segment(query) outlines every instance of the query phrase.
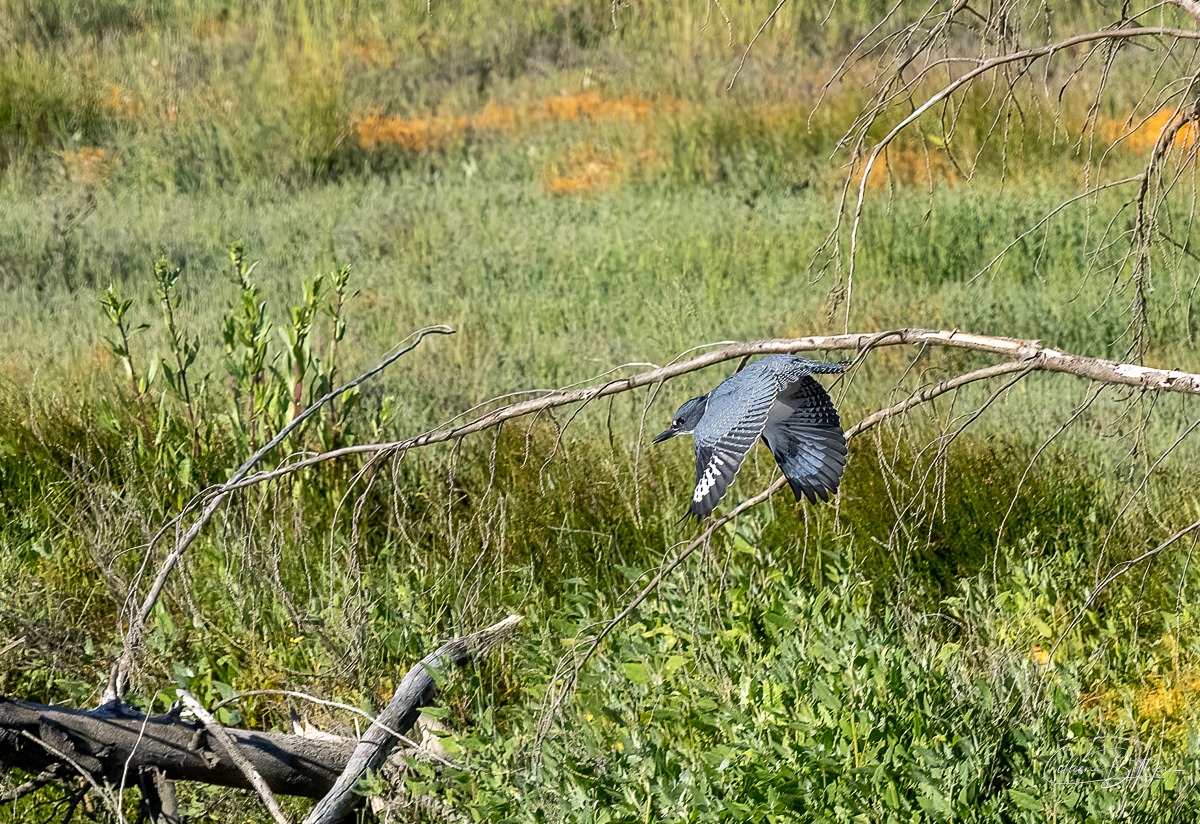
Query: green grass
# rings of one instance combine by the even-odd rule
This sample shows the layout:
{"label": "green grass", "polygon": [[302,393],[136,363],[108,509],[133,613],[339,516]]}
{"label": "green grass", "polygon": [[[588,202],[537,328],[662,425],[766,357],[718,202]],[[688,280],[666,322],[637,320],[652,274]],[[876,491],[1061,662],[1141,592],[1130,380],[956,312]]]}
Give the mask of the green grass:
{"label": "green grass", "polygon": [[[245,425],[247,394],[258,386],[274,405],[258,426],[277,426],[289,414],[292,316],[313,276],[353,266],[336,367],[340,381],[369,366],[415,328],[447,322],[458,334],[428,340],[331,417],[290,440],[286,451],[407,436],[502,392],[569,385],[621,364],[662,363],[703,342],[842,331],[845,306],[834,303],[847,270],[817,251],[833,227],[843,170],[832,147],[863,98],[852,82],[836,89],[808,126],[806,116],[823,75],[879,3],[840,4],[824,30],[807,7],[791,7],[763,37],[732,95],[722,91],[740,54],[704,7],[663,6],[606,4],[455,5],[310,3],[258,6],[38,2],[28,8],[1,1],[0,160],[0,644],[25,639],[0,662],[0,694],[92,705],[119,644],[119,613],[146,540],[202,486],[225,478],[263,434]],[[1197,415],[1190,399],[1107,392],[1059,436],[1089,386],[1065,375],[1032,375],[1010,388],[958,437],[949,434],[1000,385],[972,387],[857,440],[837,504],[809,508],[780,495],[721,532],[606,641],[544,737],[538,734],[559,663],[626,603],[693,525],[679,524],[693,473],[687,444],[646,445],[674,407],[727,374],[730,364],[667,384],[646,411],[644,393],[528,421],[386,463],[362,478],[355,458],[237,496],[195,544],[155,614],[130,698],[162,710],[179,683],[209,702],[244,689],[291,687],[375,709],[437,640],[519,612],[527,622],[505,650],[448,681],[441,707],[458,770],[413,769],[407,783],[477,820],[1170,821],[1196,816],[1197,572],[1187,540],[1119,579],[1084,609],[1097,577],[1200,516],[1194,437],[1156,463]],[[919,142],[889,153],[890,185],[872,186],[863,217],[850,326],[863,331],[915,325],[1035,338],[1070,351],[1121,359],[1131,347],[1128,270],[1119,245],[1091,259],[1107,221],[1128,231],[1127,188],[1069,207],[980,277],[975,275],[1014,238],[1078,190],[1084,157],[1064,149],[1082,93],[1055,124],[1032,99],[1004,170],[986,135],[987,103],[959,124],[961,157],[985,147],[973,180],[940,158],[930,187]],[[989,361],[963,352],[878,350],[835,392],[847,426],[921,385]],[[180,267],[175,314],[183,339],[199,351],[188,375],[198,426],[160,367],[139,408],[99,300],[108,285],[126,299],[136,373],[175,359],[156,294],[155,261]],[[1156,252],[1146,362],[1196,370],[1192,258]],[[222,333],[244,308],[228,253],[241,240],[271,324],[260,386]],[[360,143],[355,119],[372,109],[392,117],[477,118],[422,145]],[[537,118],[547,98],[588,93],[653,101],[651,115]],[[319,394],[333,364],[328,279],[300,357],[309,370],[302,396]],[[187,787],[182,794],[194,821],[232,821],[262,815],[252,797]],[[1123,119],[1153,54],[1131,52],[1100,113]],[[288,729],[286,707],[259,696],[221,711],[224,723]],[[754,452],[726,505],[758,492],[775,471],[768,453]],[[743,43],[773,4],[735,9],[736,37]],[[52,792],[0,809],[2,821],[43,814]],[[1105,162],[1111,178],[1139,169],[1144,156],[1118,148]],[[524,119],[520,128],[480,126],[489,104]],[[304,707],[317,726],[345,733],[349,719]],[[1197,241],[1185,220],[1166,225],[1183,246]],[[1060,24],[1083,26],[1105,11],[1088,6]],[[554,180],[575,175],[584,191],[555,195]]]}

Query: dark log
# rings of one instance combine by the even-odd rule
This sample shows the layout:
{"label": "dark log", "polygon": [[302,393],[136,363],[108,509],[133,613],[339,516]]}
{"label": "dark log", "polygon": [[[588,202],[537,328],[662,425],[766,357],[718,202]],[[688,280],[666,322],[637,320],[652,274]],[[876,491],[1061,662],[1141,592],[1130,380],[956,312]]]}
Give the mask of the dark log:
{"label": "dark log", "polygon": [[[96,778],[118,786],[124,777],[126,786],[137,786],[140,771],[157,769],[166,781],[189,780],[236,788],[251,788],[241,770],[210,743],[208,734],[200,723],[171,714],[148,717],[130,707],[111,704],[88,712],[0,697],[0,769],[19,768],[35,774],[49,768],[75,770],[38,741],[65,755]],[[354,739],[312,738],[281,733],[265,733],[226,728],[227,733],[275,793],[321,799],[333,786],[349,761],[357,743]]]}

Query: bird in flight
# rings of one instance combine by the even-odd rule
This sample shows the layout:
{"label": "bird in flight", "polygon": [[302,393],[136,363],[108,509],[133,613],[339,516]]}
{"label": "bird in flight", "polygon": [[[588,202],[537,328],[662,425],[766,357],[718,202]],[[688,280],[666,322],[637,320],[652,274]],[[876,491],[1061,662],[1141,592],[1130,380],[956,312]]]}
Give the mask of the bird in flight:
{"label": "bird in flight", "polygon": [[709,394],[688,400],[679,407],[669,428],[652,439],[656,444],[681,434],[693,433],[696,461],[696,484],[688,514],[702,519],[710,514],[727,491],[755,440],[762,437],[774,456],[798,501],[803,494],[810,502],[825,501],[836,492],[847,461],[847,446],[837,410],[827,392],[811,375],[843,373],[846,363],[828,363],[793,355],[773,355],[761,359],[719,383]]}

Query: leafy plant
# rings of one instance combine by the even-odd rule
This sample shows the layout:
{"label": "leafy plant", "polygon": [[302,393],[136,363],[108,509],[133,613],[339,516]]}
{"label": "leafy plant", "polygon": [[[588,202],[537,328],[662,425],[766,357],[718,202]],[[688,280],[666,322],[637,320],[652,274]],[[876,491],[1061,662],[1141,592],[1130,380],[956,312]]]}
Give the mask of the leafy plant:
{"label": "leafy plant", "polygon": [[138,411],[144,443],[147,447],[154,442],[154,437],[147,414],[146,397],[150,387],[151,376],[140,374],[134,363],[130,345],[132,335],[147,328],[145,324],[130,328],[127,316],[132,303],[132,299],[121,300],[117,295],[114,286],[110,284],[101,294],[100,300],[108,319],[117,331],[118,339],[109,341],[109,348],[123,366],[128,376]]}
{"label": "leafy plant", "polygon": [[199,351],[199,339],[195,337],[189,340],[181,331],[176,322],[176,314],[179,298],[177,287],[180,271],[164,257],[156,261],[154,271],[158,297],[162,309],[171,360],[164,358],[160,361],[164,379],[168,387],[182,403],[187,416],[193,459],[199,459],[201,448],[199,425],[189,373]]}

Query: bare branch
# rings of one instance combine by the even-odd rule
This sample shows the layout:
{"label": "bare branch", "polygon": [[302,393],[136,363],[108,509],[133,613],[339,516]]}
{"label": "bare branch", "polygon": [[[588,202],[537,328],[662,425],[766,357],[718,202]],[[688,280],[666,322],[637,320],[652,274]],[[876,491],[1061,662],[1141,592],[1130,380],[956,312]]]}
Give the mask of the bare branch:
{"label": "bare branch", "polygon": [[845,329],[849,330],[851,306],[859,230],[869,176],[879,156],[895,138],[929,110],[983,74],[1013,63],[1031,61],[1051,56],[1077,45],[1098,41],[1114,42],[1138,37],[1167,37],[1181,39],[1200,40],[1200,31],[1163,27],[1132,27],[1082,33],[1046,45],[1005,54],[981,63],[944,86],[918,106],[898,123],[874,146],[861,172],[851,228],[848,268],[845,291]]}
{"label": "bare branch", "polygon": [[410,670],[396,690],[388,705],[362,737],[344,771],[328,794],[311,810],[304,824],[339,824],[358,799],[354,792],[355,786],[368,771],[377,770],[386,758],[392,745],[395,729],[405,733],[415,723],[420,707],[428,703],[437,686],[433,675],[448,664],[462,664],[485,653],[513,632],[523,618],[513,615],[493,625],[470,635],[449,641],[424,658]]}
{"label": "bare branch", "polygon": [[548,393],[542,397],[501,407],[458,425],[443,425],[399,441],[355,445],[312,456],[280,468],[248,476],[241,481],[211,488],[207,494],[221,494],[277,479],[323,462],[353,455],[408,450],[451,441],[517,419],[575,403],[584,403],[664,381],[730,360],[756,355],[848,350],[865,351],[876,348],[901,345],[947,347],[995,354],[1017,359],[1033,370],[1068,374],[1105,384],[1125,386],[1146,390],[1200,395],[1200,374],[1120,362],[1068,353],[1033,340],[969,334],[955,330],[903,329],[877,333],[857,333],[789,339],[772,339],[730,344],[683,361],[598,385],[569,391]]}
{"label": "bare branch", "polygon": [[[247,697],[258,696],[276,696],[289,697],[354,714],[372,723],[379,723],[377,717],[357,707],[340,702],[320,698],[300,691],[279,689],[257,689],[239,692],[214,704],[212,711]],[[414,750],[420,747],[420,743],[380,723],[383,730]],[[455,766],[452,762],[432,752],[430,757],[446,766]]]}
{"label": "bare branch", "polygon": [[197,718],[205,727],[208,732],[223,748],[230,759],[234,762],[257,793],[277,824],[291,824],[291,820],[283,811],[274,795],[262,777],[241,752],[225,730],[194,696],[185,690],[180,689],[176,691],[180,700]]}
{"label": "bare branch", "polygon": [[973,382],[1015,372],[1028,371],[1032,368],[1029,363],[1020,361],[1010,361],[972,371],[919,391],[903,401],[876,412],[861,420],[847,431],[847,437],[851,438],[875,426],[884,420],[895,416],[914,407],[927,402],[942,394]]}

